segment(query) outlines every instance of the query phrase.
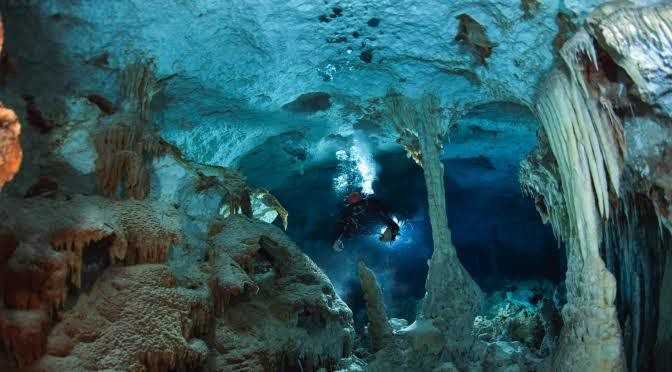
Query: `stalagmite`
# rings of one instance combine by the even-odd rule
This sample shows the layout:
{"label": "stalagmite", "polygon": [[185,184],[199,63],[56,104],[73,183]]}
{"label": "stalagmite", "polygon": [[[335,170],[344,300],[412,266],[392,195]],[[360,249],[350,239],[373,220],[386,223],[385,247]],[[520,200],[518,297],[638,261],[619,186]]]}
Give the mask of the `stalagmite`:
{"label": "stalagmite", "polygon": [[367,307],[368,322],[368,333],[372,348],[374,352],[383,348],[392,334],[392,329],[389,324],[383,298],[382,292],[373,272],[367,268],[363,262],[359,262],[358,266],[358,270],[360,281]]}

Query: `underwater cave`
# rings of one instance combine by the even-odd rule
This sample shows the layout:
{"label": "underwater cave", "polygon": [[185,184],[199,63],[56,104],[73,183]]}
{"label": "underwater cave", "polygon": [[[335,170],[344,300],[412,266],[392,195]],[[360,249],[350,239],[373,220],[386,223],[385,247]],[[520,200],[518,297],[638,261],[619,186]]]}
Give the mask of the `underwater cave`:
{"label": "underwater cave", "polygon": [[337,0],[314,2],[235,1],[138,1],[0,0],[0,361],[2,371],[435,371],[672,371],[672,69],[672,7],[664,0],[638,0],[628,3],[519,0],[473,2]]}

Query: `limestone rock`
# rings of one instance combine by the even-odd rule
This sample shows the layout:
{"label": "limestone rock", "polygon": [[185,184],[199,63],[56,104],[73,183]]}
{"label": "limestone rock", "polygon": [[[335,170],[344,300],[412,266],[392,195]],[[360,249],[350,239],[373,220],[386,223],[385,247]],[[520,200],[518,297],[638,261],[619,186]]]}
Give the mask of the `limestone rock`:
{"label": "limestone rock", "polygon": [[[354,335],[351,311],[336,294],[329,280],[314,263],[299,250],[277,227],[235,214],[222,221],[211,241],[217,248],[219,255],[231,257],[220,262],[234,263],[238,277],[232,281],[237,283],[237,296],[223,306],[224,310],[216,321],[214,347],[215,370],[237,370],[246,371],[296,369],[316,372],[319,368],[334,369],[341,358],[349,356],[353,347]],[[216,272],[218,284],[222,274],[229,268],[219,265]]]}
{"label": "limestone rock", "polygon": [[203,341],[195,338],[205,333],[210,319],[210,308],[207,303],[207,292],[176,287],[176,282],[164,265],[154,264],[112,268],[106,271],[93,287],[89,295],[82,295],[73,309],[63,314],[63,319],[49,335],[47,355],[39,363],[37,368],[47,370],[89,370],[112,369],[159,371],[168,369],[185,371],[202,368],[207,364],[208,348]]}
{"label": "limestone rock", "polygon": [[386,341],[392,334],[392,329],[388,321],[387,315],[383,298],[382,292],[373,272],[367,268],[363,262],[359,262],[358,267],[358,271],[361,284],[367,306],[367,312],[369,323],[367,329],[368,334],[370,339],[373,352],[380,350],[384,345]]}

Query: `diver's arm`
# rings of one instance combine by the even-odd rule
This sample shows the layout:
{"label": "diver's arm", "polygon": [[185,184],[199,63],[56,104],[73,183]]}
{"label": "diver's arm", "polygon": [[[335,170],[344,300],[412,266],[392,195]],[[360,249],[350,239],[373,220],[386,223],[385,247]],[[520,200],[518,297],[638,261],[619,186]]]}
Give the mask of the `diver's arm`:
{"label": "diver's arm", "polygon": [[332,238],[333,242],[332,247],[335,251],[339,252],[343,250],[343,244],[341,239],[348,236],[349,226],[348,217],[351,212],[351,208],[347,208],[342,212],[341,217],[336,226],[333,233]]}
{"label": "diver's arm", "polygon": [[385,224],[392,234],[392,240],[394,240],[398,234],[400,229],[399,225],[394,221],[390,214],[389,210],[378,200],[372,197],[369,201],[369,208],[376,212],[377,214]]}

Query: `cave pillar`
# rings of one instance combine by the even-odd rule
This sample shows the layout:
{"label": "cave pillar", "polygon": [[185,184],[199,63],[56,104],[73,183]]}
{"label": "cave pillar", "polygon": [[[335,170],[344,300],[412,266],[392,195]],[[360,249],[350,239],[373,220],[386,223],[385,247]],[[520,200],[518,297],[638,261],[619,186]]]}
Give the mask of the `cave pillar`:
{"label": "cave pillar", "polygon": [[432,232],[433,254],[428,263],[429,269],[426,284],[426,291],[421,314],[424,319],[432,320],[438,328],[445,331],[449,330],[449,335],[453,338],[457,336],[470,334],[474,318],[479,310],[483,295],[480,289],[460,262],[453,244],[447,218],[446,209],[443,165],[439,157],[440,147],[440,123],[438,115],[439,103],[437,98],[427,94],[421,99],[418,122],[418,132],[428,200],[428,210]]}
{"label": "cave pillar", "polygon": [[536,110],[554,156],[558,164],[568,218],[567,249],[567,271],[566,275],[567,303],[562,310],[564,325],[561,331],[557,349],[551,360],[553,371],[625,371],[625,362],[621,333],[614,302],[616,295],[616,280],[608,270],[599,253],[603,224],[609,215],[609,197],[611,190],[618,190],[619,169],[609,167],[610,163],[618,164],[622,154],[615,139],[606,134],[618,133],[620,124],[609,120],[601,107],[589,96],[579,72],[569,76],[559,71],[551,75],[537,100]]}

